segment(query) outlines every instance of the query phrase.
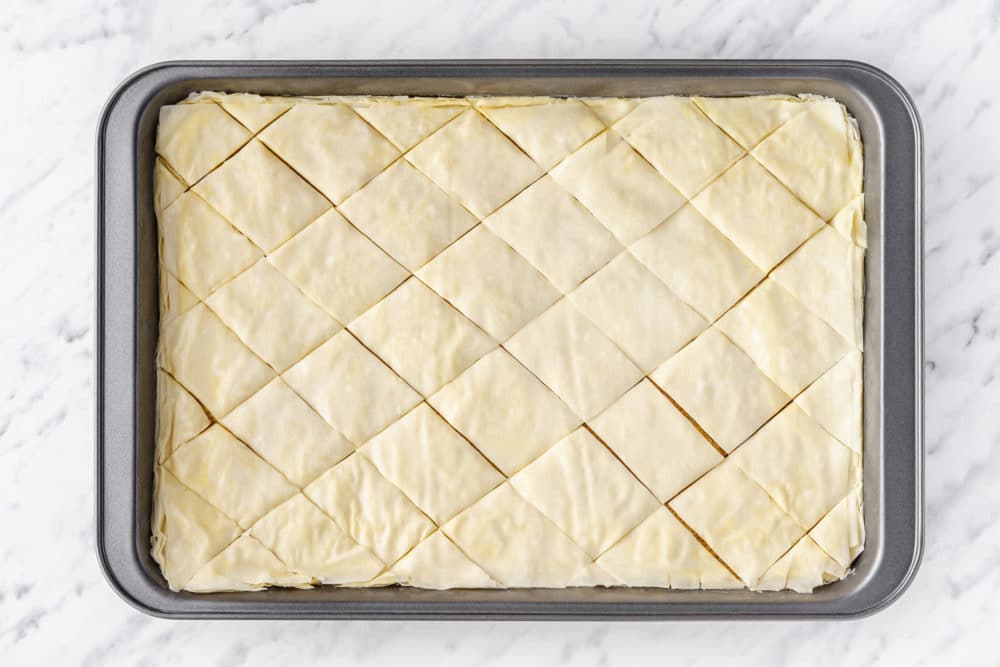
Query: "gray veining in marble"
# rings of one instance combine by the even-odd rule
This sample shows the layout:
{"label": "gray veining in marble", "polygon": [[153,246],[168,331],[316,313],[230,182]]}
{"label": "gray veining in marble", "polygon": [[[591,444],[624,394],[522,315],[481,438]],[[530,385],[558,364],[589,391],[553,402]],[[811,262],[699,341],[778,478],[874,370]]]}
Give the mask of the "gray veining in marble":
{"label": "gray veining in marble", "polygon": [[[1000,0],[886,2],[825,0],[795,3],[650,1],[332,2],[270,0],[234,2],[95,0],[9,0],[0,5],[0,88],[5,94],[0,125],[0,514],[0,662],[7,664],[349,664],[618,664],[652,657],[678,664],[856,665],[995,664],[1000,660],[1000,521],[1000,187]],[[864,60],[890,71],[912,92],[923,116],[926,142],[926,547],[923,567],[905,597],[882,614],[856,622],[635,624],[169,622],[143,616],[118,599],[101,577],[93,550],[93,304],[94,300],[93,157],[96,119],[109,90],[131,71],[155,61],[176,58],[307,58],[566,57],[847,58]]]}

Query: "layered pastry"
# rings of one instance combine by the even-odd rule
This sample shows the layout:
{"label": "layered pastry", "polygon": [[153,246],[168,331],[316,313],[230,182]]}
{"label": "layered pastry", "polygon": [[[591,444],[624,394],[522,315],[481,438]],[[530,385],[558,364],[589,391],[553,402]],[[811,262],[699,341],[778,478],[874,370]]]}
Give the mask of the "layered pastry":
{"label": "layered pastry", "polygon": [[289,98],[203,92],[160,111],[154,171],[161,295],[155,486],[152,553],[171,589],[199,592],[321,585],[456,588],[611,586],[808,591],[845,576],[865,543],[862,509],[862,339],[863,283],[862,152],[858,128],[840,102],[815,96],[600,98]]}

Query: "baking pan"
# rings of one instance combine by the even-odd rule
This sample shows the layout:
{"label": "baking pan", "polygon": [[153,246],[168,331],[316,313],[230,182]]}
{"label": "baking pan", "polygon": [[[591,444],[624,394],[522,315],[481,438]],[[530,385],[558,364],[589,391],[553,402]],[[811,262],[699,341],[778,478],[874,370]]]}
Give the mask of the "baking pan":
{"label": "baking pan", "polygon": [[[507,618],[568,619],[751,617],[759,618],[850,617],[873,613],[899,596],[916,572],[922,547],[921,318],[921,132],[915,107],[905,91],[884,72],[862,63],[834,61],[635,61],[229,62],[169,62],[136,72],[112,94],[100,119],[97,147],[97,436],[96,516],[98,556],[109,582],[124,599],[149,614],[178,618]],[[158,108],[205,89],[278,95],[330,94],[647,96],[670,94],[722,96],[744,94],[809,92],[838,98],[857,119],[864,143],[866,218],[869,232],[866,274],[864,396],[864,510],[868,541],[850,576],[806,595],[791,592],[691,591],[656,589],[534,589],[437,591],[396,587],[369,589],[322,587],[311,590],[275,589],[254,593],[171,593],[149,553],[155,414],[154,354],[158,325],[157,233],[152,201],[154,138]]]}

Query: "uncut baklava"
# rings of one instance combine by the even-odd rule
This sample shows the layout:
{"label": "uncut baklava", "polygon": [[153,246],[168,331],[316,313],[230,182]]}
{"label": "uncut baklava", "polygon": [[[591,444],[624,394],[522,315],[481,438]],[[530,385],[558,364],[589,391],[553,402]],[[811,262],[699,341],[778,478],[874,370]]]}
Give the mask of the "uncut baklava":
{"label": "uncut baklava", "polygon": [[161,110],[156,144],[155,207],[158,218],[161,298],[156,459],[152,552],[171,588],[199,592],[326,584],[365,586],[396,584],[432,588],[627,586],[809,590],[845,576],[864,543],[861,484],[863,283],[862,154],[858,129],[840,102],[810,95],[731,98],[283,98],[203,92]]}

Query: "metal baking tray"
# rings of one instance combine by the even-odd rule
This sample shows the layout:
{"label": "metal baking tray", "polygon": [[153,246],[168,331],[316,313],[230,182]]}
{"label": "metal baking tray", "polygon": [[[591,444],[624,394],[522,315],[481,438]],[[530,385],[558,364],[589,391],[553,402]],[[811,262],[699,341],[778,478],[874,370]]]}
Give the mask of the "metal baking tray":
{"label": "metal baking tray", "polygon": [[[174,618],[462,618],[576,619],[749,617],[760,618],[856,617],[880,610],[900,595],[917,570],[922,546],[921,237],[921,131],[915,105],[897,82],[880,70],[862,63],[834,61],[632,61],[230,62],[168,62],[132,74],[110,97],[99,122],[97,146],[97,440],[96,510],[98,558],[110,583],[122,597],[145,613]],[[320,587],[312,590],[272,589],[260,593],[171,593],[149,553],[155,407],[154,353],[158,321],[157,235],[152,200],[154,136],[159,108],[205,89],[278,95],[332,94],[646,96],[672,94],[725,96],[776,92],[825,94],[843,102],[857,119],[864,142],[866,210],[869,238],[866,272],[864,400],[864,501],[867,542],[851,576],[805,595],[790,592],[690,591],[654,589],[536,589],[435,591],[394,587],[371,589]]]}

